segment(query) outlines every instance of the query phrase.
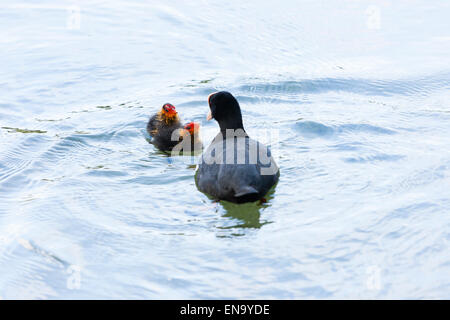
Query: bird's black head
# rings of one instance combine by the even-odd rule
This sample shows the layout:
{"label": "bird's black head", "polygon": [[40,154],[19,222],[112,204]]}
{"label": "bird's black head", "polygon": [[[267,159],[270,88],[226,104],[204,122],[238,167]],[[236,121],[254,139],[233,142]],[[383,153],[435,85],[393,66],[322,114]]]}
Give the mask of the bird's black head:
{"label": "bird's black head", "polygon": [[208,120],[214,118],[219,124],[221,131],[224,132],[228,129],[233,129],[235,130],[240,129],[244,130],[243,126],[241,110],[238,102],[232,94],[228,92],[224,91],[220,91],[212,94],[208,97],[208,101],[210,109],[210,112],[208,116]]}

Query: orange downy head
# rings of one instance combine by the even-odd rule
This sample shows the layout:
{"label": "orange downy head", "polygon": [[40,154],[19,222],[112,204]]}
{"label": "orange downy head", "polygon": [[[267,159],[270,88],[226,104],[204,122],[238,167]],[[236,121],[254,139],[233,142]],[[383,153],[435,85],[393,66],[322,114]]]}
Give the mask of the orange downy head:
{"label": "orange downy head", "polygon": [[161,114],[165,120],[175,120],[177,117],[177,112],[175,106],[169,103],[165,103],[167,104],[164,104],[161,110]]}
{"label": "orange downy head", "polygon": [[199,124],[194,122],[190,122],[184,126],[184,129],[188,131],[192,136],[197,133],[198,133],[199,129],[200,129],[200,125]]}

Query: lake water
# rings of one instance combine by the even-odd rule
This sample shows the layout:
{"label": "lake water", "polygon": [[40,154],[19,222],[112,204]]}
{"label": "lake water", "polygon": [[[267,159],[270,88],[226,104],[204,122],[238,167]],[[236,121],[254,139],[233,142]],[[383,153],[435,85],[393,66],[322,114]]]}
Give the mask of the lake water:
{"label": "lake water", "polygon": [[[450,298],[450,3],[443,1],[246,1],[190,1],[101,1],[22,1],[4,2],[0,7],[0,295],[2,299],[145,298],[279,298]],[[206,122],[207,96],[218,89],[232,92],[241,103],[246,131],[271,147],[280,168],[280,182],[264,204],[215,203],[197,190],[194,181],[196,157],[166,157],[147,142],[145,128],[148,118],[166,102],[174,103],[183,119],[201,122],[203,143],[207,146],[218,130],[217,122]]]}

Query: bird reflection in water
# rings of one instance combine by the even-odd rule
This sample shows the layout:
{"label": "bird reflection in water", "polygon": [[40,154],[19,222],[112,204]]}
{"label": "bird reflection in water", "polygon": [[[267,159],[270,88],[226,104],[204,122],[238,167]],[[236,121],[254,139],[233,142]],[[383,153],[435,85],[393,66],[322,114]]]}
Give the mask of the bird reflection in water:
{"label": "bird reflection in water", "polygon": [[[222,216],[224,218],[231,218],[226,220],[226,225],[216,227],[222,231],[227,230],[233,230],[234,232],[228,236],[240,236],[245,235],[247,229],[258,229],[265,225],[273,222],[261,218],[261,211],[271,206],[271,199],[274,197],[275,187],[265,196],[265,202],[260,201],[242,204],[237,204],[226,201],[219,201],[225,212]],[[227,236],[227,235],[222,234],[218,236]]]}

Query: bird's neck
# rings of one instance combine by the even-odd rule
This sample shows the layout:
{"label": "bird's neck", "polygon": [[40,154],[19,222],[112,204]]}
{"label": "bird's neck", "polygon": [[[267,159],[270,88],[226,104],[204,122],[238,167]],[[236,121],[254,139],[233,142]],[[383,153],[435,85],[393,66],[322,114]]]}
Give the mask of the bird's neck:
{"label": "bird's neck", "polygon": [[166,114],[161,111],[160,111],[158,115],[160,120],[164,122],[165,124],[170,125],[174,124],[175,123],[179,122],[179,119],[178,114],[176,114],[172,116],[170,116]]}
{"label": "bird's neck", "polygon": [[236,132],[244,132],[245,134],[245,130],[243,125],[242,118],[238,120],[234,119],[225,119],[219,122],[220,130],[224,138],[227,134],[227,129],[228,131],[229,129],[228,133],[232,132],[230,130],[232,130]]}

